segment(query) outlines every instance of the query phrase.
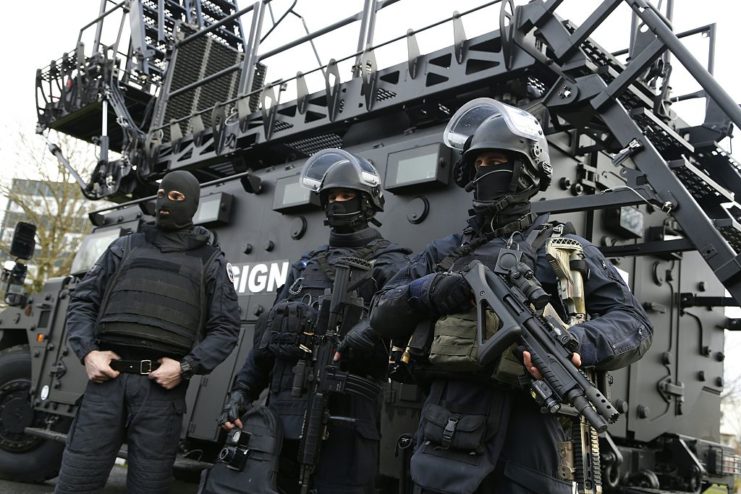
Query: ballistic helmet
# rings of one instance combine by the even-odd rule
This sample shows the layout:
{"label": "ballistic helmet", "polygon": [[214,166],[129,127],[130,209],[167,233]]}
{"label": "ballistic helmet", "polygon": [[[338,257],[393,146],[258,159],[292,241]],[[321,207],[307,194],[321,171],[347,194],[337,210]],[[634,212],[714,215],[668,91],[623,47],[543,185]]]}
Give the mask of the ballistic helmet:
{"label": "ballistic helmet", "polygon": [[374,166],[367,160],[341,149],[329,148],[320,151],[309,158],[302,169],[300,183],[304,186],[319,194],[321,206],[326,207],[328,200],[328,194],[330,189],[343,189],[357,191],[365,197],[373,212],[383,211],[384,200],[381,185],[381,178]]}
{"label": "ballistic helmet", "polygon": [[[374,218],[375,212],[383,211],[384,199],[382,193],[380,175],[368,160],[343,150],[331,148],[322,150],[308,159],[302,170],[300,183],[319,195],[321,205],[325,210],[327,218],[325,223],[338,232],[346,233],[360,230],[367,227],[368,222],[380,225]],[[356,191],[356,197],[347,201],[338,201],[329,204],[329,195],[331,190]]]}
{"label": "ballistic helmet", "polygon": [[503,151],[515,163],[511,193],[518,201],[527,200],[538,192],[546,190],[551,181],[552,171],[548,151],[548,145],[540,124],[534,116],[526,111],[489,98],[478,98],[467,103],[454,114],[444,131],[443,140],[446,145],[463,153],[454,170],[455,181],[458,185],[471,191],[475,173],[474,161],[481,152],[489,150]]}

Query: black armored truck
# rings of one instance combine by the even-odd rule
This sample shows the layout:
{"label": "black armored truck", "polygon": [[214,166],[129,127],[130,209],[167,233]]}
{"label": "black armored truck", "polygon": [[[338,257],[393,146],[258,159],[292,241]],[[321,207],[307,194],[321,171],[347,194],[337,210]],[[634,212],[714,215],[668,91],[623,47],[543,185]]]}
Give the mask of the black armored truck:
{"label": "black armored truck", "polygon": [[[741,469],[738,453],[720,442],[725,330],[741,330],[741,320],[726,317],[725,307],[741,303],[741,207],[734,198],[741,189],[741,165],[718,144],[741,124],[741,110],[712,76],[713,67],[699,62],[682,43],[685,37],[708,35],[712,59],[714,24],[678,34],[672,30],[673,1],[658,7],[646,0],[603,0],[588,2],[590,12],[579,25],[567,19],[558,0],[460,2],[459,9],[412,29],[398,29],[399,19],[415,19],[414,11],[432,15],[427,1],[363,0],[350,12],[345,1],[313,27],[306,13],[323,2],[262,0],[241,7],[228,0],[130,0],[114,4],[103,0],[96,18],[82,29],[75,48],[36,72],[38,132],[56,131],[99,145],[99,161],[89,179],[75,174],[85,197],[114,203],[89,214],[93,232],[83,239],[68,276],[48,280],[39,293],[23,293],[24,264],[31,262],[33,231],[29,225],[19,225],[11,254],[17,262],[3,271],[5,309],[0,314],[0,477],[34,483],[55,477],[58,471],[65,438],[86,382],[84,367],[65,345],[65,317],[71,293],[100,254],[116,238],[137,231],[150,220],[157,181],[170,170],[187,169],[201,181],[201,203],[194,222],[210,228],[230,261],[241,310],[241,340],[231,356],[209,375],[194,378],[189,389],[177,471],[199,470],[216,461],[225,437],[216,422],[234,377],[251,347],[257,318],[269,309],[293,262],[309,247],[324,243],[323,216],[316,197],[298,182],[302,164],[313,154],[327,147],[344,148],[371,161],[384,179],[386,211],[378,215],[384,237],[414,250],[461,227],[470,198],[453,183],[452,168],[459,157],[442,143],[442,132],[454,112],[473,98],[489,97],[535,114],[548,137],[554,182],[533,209],[570,223],[615,265],[646,310],[655,329],[650,352],[629,367],[593,376],[595,383],[621,414],[599,437],[595,483],[579,483],[578,492],[649,493],[731,492]],[[408,438],[417,425],[424,390],[412,382],[384,385],[379,492],[408,492]],[[627,49],[609,53],[592,38],[594,31],[613,15],[633,17]],[[675,110],[676,103],[695,97],[707,102],[704,123],[690,126]],[[703,89],[688,95],[672,94],[671,67],[683,66]],[[51,147],[61,166],[75,169],[58,146]],[[468,36],[466,28],[486,18],[482,33]],[[419,49],[432,37],[445,41],[430,51]]]}

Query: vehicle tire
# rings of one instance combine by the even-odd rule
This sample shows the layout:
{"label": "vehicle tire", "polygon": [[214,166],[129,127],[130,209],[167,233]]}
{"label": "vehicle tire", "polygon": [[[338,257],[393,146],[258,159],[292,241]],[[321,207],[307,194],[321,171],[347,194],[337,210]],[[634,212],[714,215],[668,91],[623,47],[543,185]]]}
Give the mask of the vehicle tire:
{"label": "vehicle tire", "polygon": [[[30,400],[31,376],[31,357],[27,345],[18,345],[0,351],[0,479],[24,482],[42,482],[57,476],[60,466],[64,447],[63,443],[23,434],[23,427],[30,426],[43,427],[46,416],[33,410]],[[56,429],[69,427],[69,419],[63,419],[56,423]]]}

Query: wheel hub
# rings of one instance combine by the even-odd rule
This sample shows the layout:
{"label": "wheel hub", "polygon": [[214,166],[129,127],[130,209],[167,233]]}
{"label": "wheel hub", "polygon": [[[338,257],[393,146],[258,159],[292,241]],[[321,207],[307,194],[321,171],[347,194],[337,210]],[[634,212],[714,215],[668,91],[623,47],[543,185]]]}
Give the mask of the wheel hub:
{"label": "wheel hub", "polygon": [[24,428],[33,425],[41,425],[34,422],[44,422],[39,413],[35,415],[29,399],[30,381],[26,379],[19,379],[4,383],[0,388],[0,448],[14,452],[21,452],[30,450],[38,446],[44,440],[40,438],[24,434]]}
{"label": "wheel hub", "polygon": [[18,398],[12,398],[3,408],[0,420],[4,425],[6,430],[12,433],[18,434],[23,433],[25,427],[30,426],[33,418],[33,412],[28,401]]}

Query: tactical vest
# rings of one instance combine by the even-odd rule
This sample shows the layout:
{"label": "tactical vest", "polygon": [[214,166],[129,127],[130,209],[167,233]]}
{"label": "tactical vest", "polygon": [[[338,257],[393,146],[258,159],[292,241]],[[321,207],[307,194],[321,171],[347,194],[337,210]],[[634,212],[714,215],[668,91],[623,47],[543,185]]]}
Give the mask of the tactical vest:
{"label": "tactical vest", "polygon": [[[304,266],[300,273],[300,277],[295,280],[288,292],[288,300],[302,300],[307,294],[314,298],[323,295],[325,289],[332,288],[336,269],[329,259],[332,254],[332,247],[325,248],[309,252],[303,259]],[[390,241],[383,239],[372,240],[368,245],[358,248],[344,247],[338,248],[347,252],[336,257],[351,256],[366,260],[374,259],[385,249],[392,245]],[[367,298],[366,303],[371,302]],[[363,293],[359,294],[366,298]]]}
{"label": "tactical vest", "polygon": [[171,348],[174,355],[186,355],[197,341],[205,323],[206,311],[205,277],[208,266],[220,251],[212,245],[206,245],[187,251],[163,253],[154,245],[146,241],[143,234],[133,234],[128,237],[124,249],[124,255],[116,272],[110,281],[102,302],[98,320],[98,336],[103,341],[113,341],[124,344],[127,340],[133,342],[149,342],[157,346]]}
{"label": "tactical vest", "polygon": [[[469,369],[473,370],[433,376],[428,396],[423,406],[416,437],[416,447],[410,463],[410,474],[417,487],[443,493],[472,492],[478,489],[484,479],[494,471],[505,443],[507,424],[512,413],[518,413],[513,408],[511,391],[518,375],[524,373],[522,362],[507,351],[492,374],[490,369],[478,371],[474,357],[474,345],[457,345],[463,340],[469,340],[476,327],[475,320],[468,314],[453,314],[438,322],[435,335],[438,339],[436,359],[459,371]],[[496,261],[496,252],[487,252],[485,242],[455,249],[436,266],[437,271],[460,270],[474,258],[489,264]],[[545,224],[542,220],[528,231],[520,246],[534,256],[552,235],[555,227],[560,232],[568,231],[568,226]],[[561,458],[562,471],[567,471],[574,462],[564,454]],[[547,492],[565,492],[563,482]],[[528,475],[541,475],[533,470]],[[579,269],[581,265],[573,265],[571,269]]]}
{"label": "tactical vest", "polygon": [[[376,239],[365,246],[357,248],[347,247],[317,249],[306,254],[302,260],[303,267],[298,276],[288,291],[287,301],[300,301],[310,305],[314,304],[325,291],[332,288],[336,269],[333,264],[335,260],[347,256],[359,257],[366,260],[374,259],[391,244],[384,239]],[[294,380],[298,359],[276,358],[272,371],[268,404],[280,417],[286,439],[295,440],[299,438],[306,407],[306,392],[297,393],[294,389]],[[344,409],[336,410],[338,405],[352,407],[351,415],[356,418],[355,428],[365,437],[378,436],[373,421],[375,407],[353,397],[333,397],[334,413],[348,414]]]}
{"label": "tactical vest", "polygon": [[[475,337],[477,330],[476,310],[472,309],[469,313],[453,314],[442,317],[435,322],[428,360],[433,366],[433,371],[464,379],[491,379],[499,383],[515,387],[519,386],[520,377],[525,375],[525,370],[519,358],[513,353],[514,345],[504,353],[493,368],[483,368],[478,362],[478,345]],[[498,251],[494,245],[499,243],[502,248],[508,241],[503,237],[483,238],[478,237],[465,243],[451,252],[434,267],[437,272],[463,270],[474,258],[493,268],[496,263]],[[564,232],[573,233],[572,224],[546,223],[547,216],[540,216],[524,234],[523,238],[518,242],[518,248],[524,250],[526,256],[535,262],[537,251],[555,235],[560,238]],[[487,311],[487,319],[486,331],[493,334],[500,327],[497,315]],[[552,300],[557,310],[563,308],[561,301]],[[584,270],[583,266],[574,264],[571,269]]]}

